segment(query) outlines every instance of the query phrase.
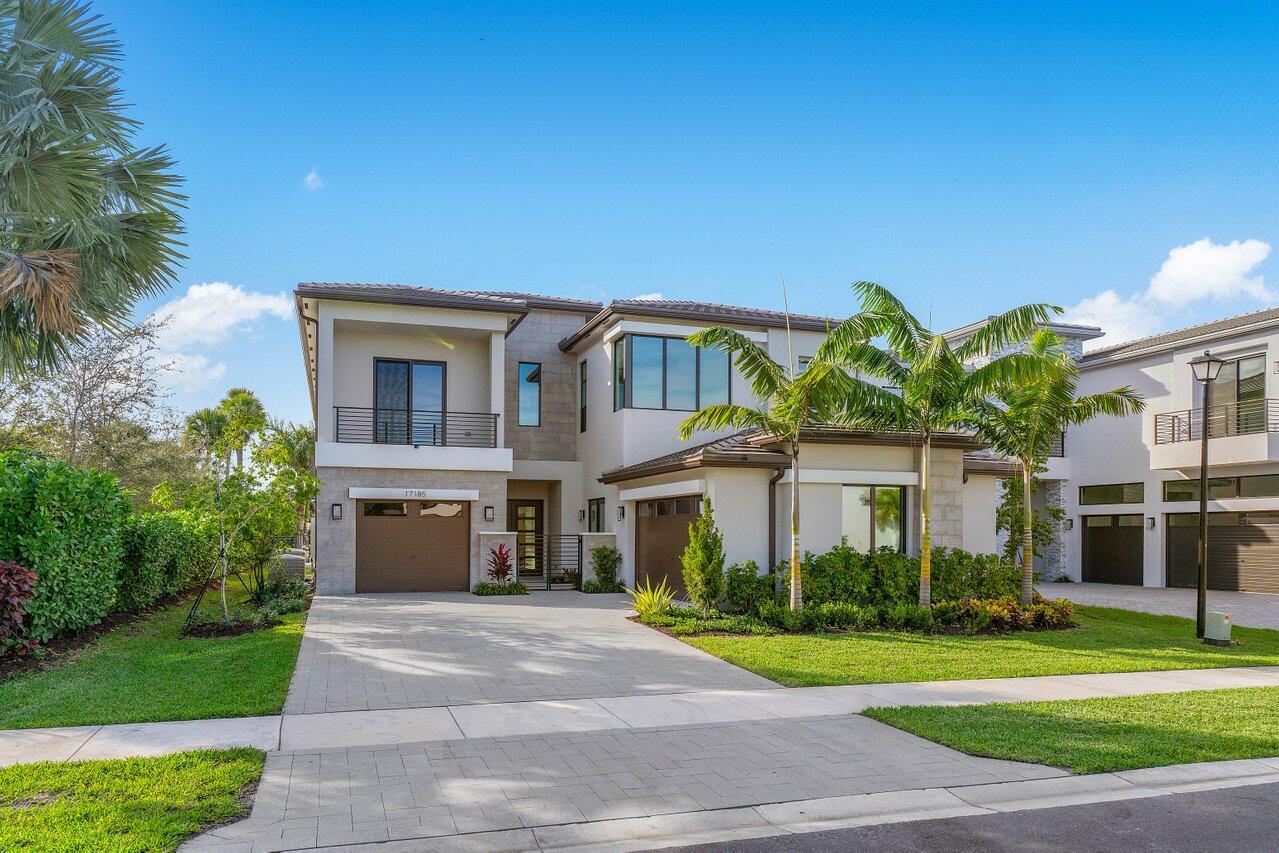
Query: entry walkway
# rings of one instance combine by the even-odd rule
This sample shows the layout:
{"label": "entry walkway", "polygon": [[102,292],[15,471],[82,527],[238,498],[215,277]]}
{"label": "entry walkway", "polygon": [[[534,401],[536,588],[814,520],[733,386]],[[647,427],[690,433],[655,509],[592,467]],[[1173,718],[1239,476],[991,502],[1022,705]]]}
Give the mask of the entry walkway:
{"label": "entry walkway", "polygon": [[980,704],[998,702],[1071,699],[1248,687],[1279,687],[1279,666],[948,681],[758,690],[725,690],[573,700],[558,700],[233,719],[0,731],[0,766],[48,760],[80,760],[155,755],[192,749],[246,746],[266,750],[307,751],[386,747],[428,741],[460,741],[533,736],[850,715],[875,706]]}
{"label": "entry walkway", "polygon": [[[1065,597],[1078,604],[1104,606],[1157,614],[1173,615],[1194,618],[1196,607],[1196,589],[1142,587],[1126,585],[1091,583],[1040,583],[1037,588],[1045,597]],[[1279,629],[1279,595],[1218,591],[1208,592],[1208,610],[1228,613],[1236,625],[1264,628]]]}

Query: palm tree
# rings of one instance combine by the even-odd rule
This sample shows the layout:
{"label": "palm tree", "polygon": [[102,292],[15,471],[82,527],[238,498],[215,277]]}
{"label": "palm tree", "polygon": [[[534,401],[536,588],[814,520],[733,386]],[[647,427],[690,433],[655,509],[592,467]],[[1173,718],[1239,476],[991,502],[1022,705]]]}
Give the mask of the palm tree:
{"label": "palm tree", "polygon": [[120,45],[112,28],[77,0],[3,0],[0,4],[0,211],[0,376],[58,364],[69,346],[96,325],[114,331],[125,328],[136,300],[163,291],[172,281],[181,256],[180,179],[171,171],[175,163],[163,147],[137,148],[131,140],[139,122],[126,116],[119,76]]}
{"label": "palm tree", "polygon": [[226,413],[219,408],[204,408],[188,414],[184,426],[184,434],[189,443],[197,449],[204,464],[214,466],[216,470],[224,470],[229,456],[226,441],[229,419]]}
{"label": "palm tree", "polygon": [[265,429],[268,419],[266,412],[259,398],[250,390],[243,388],[231,388],[217,408],[226,413],[227,419],[226,441],[228,446],[235,452],[237,470],[243,468],[244,452],[253,436]]}
{"label": "palm tree", "polygon": [[[864,281],[853,284],[862,301],[862,310],[832,330],[814,357],[853,373],[846,406],[838,418],[844,425],[881,431],[904,431],[916,435],[920,443],[920,581],[919,602],[922,607],[931,604],[931,499],[930,460],[932,441],[937,434],[963,429],[971,423],[976,404],[1000,385],[1033,377],[1040,362],[1034,357],[1018,353],[992,357],[1029,337],[1058,308],[1044,304],[1025,305],[988,319],[972,336],[953,348],[946,338],[926,328],[891,292],[876,283]],[[897,393],[870,393],[872,386],[863,376],[880,380]],[[972,370],[967,365],[983,362]]]}
{"label": "palm tree", "polygon": [[311,427],[272,420],[261,451],[263,459],[276,467],[282,476],[293,499],[299,522],[299,535],[303,543],[307,542],[308,507],[318,488],[318,482],[314,474],[315,456],[315,432]]}
{"label": "palm tree", "polygon": [[1017,460],[1021,470],[1023,525],[1021,603],[1029,606],[1033,600],[1033,544],[1032,475],[1047,456],[1052,446],[1068,425],[1083,423],[1101,415],[1124,417],[1144,410],[1144,399],[1128,385],[1076,398],[1078,370],[1075,360],[1065,352],[1062,338],[1050,331],[1042,330],[1032,336],[1025,353],[1039,360],[1041,365],[1037,373],[1021,382],[1003,384],[996,391],[995,400],[978,400],[972,422],[981,437],[995,450]]}
{"label": "palm tree", "polygon": [[760,346],[738,331],[723,327],[712,327],[698,332],[687,339],[694,346],[717,349],[727,353],[751,388],[757,403],[754,407],[731,403],[711,405],[698,411],[683,421],[679,428],[680,439],[687,440],[696,430],[757,429],[783,442],[790,459],[791,487],[790,608],[794,610],[802,609],[802,584],[800,572],[800,442],[802,429],[830,424],[846,404],[850,383],[841,367],[815,357],[797,378],[792,368],[784,369]]}

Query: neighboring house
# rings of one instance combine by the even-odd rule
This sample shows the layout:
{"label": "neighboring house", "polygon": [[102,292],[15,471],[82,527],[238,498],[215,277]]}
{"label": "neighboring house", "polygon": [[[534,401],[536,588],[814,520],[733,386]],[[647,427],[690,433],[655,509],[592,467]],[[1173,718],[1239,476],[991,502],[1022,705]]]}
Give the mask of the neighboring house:
{"label": "neighboring house", "polygon": [[[691,411],[714,402],[750,400],[750,390],[723,353],[688,347],[685,336],[712,325],[731,325],[767,347],[780,363],[791,353],[799,367],[812,355],[832,320],[792,314],[790,348],[781,312],[681,301],[627,300],[601,303],[517,293],[455,292],[403,285],[299,284],[296,301],[317,432],[316,465],[323,486],[317,502],[316,575],[319,592],[466,590],[484,577],[489,554],[499,542],[514,547],[519,577],[535,588],[567,587],[595,544],[615,544],[624,556],[622,576],[627,583],[666,576],[680,588],[679,557],[703,495],[712,499],[730,562],[753,560],[763,569],[784,557],[788,549],[790,476],[786,457],[768,435],[715,433],[678,441],[677,426]],[[913,436],[818,430],[805,434],[801,453],[802,547],[823,551],[846,537],[855,546],[918,550],[918,450]],[[933,455],[934,544],[992,552],[998,477],[1008,472],[965,435],[938,438]]]}
{"label": "neighboring house", "polygon": [[1209,438],[1209,544],[1210,588],[1279,593],[1279,400],[1279,313],[1279,309],[1267,309],[1088,352],[1081,360],[1081,395],[1128,384],[1147,398],[1146,412],[1120,420],[1103,417],[1067,432],[1060,502],[1066,512],[1063,568],[1074,579],[1155,586],[1194,586],[1197,581],[1197,520],[1199,493],[1200,441],[1204,422],[1202,387],[1194,379],[1188,361],[1206,350],[1227,361],[1214,385],[1207,419]]}

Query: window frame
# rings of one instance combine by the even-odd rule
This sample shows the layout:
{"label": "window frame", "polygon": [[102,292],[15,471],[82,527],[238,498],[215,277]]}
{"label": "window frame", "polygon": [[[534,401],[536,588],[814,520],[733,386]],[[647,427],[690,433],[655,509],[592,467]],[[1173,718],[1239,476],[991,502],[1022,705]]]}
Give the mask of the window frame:
{"label": "window frame", "polygon": [[594,533],[604,532],[605,498],[601,497],[588,499],[587,518],[587,532]]}
{"label": "window frame", "polygon": [[[648,411],[695,412],[704,408],[702,398],[702,355],[704,348],[687,344],[687,338],[676,335],[663,335],[627,332],[613,341],[614,353],[614,411],[629,409]],[[660,359],[661,371],[661,407],[637,406],[633,402],[634,357],[633,338],[657,339],[662,342]],[[694,352],[694,409],[674,408],[669,405],[668,344],[672,339],[688,345]],[[732,404],[732,358],[726,358],[726,398],[724,404]],[[623,354],[622,375],[618,378],[618,348],[620,344]]]}
{"label": "window frame", "polygon": [[[1145,503],[1145,483],[1141,481],[1108,483],[1080,485],[1078,493],[1078,506],[1130,505],[1136,505]],[[1085,500],[1085,490],[1095,488],[1136,486],[1140,488],[1140,496],[1135,500],[1101,501],[1093,501]]]}
{"label": "window frame", "polygon": [[585,433],[587,430],[587,403],[588,387],[587,360],[583,359],[579,364],[579,433]]}
{"label": "window frame", "polygon": [[900,527],[896,553],[906,554],[908,538],[908,506],[907,495],[908,487],[904,485],[888,484],[845,483],[841,485],[841,528],[840,535],[842,543],[847,534],[843,531],[843,502],[846,489],[870,489],[869,539],[870,545],[868,553],[873,554],[881,547],[877,541],[878,531],[874,514],[876,494],[881,489],[898,489],[899,495]]}
{"label": "window frame", "polygon": [[[518,427],[531,428],[537,428],[541,426],[542,418],[542,410],[541,379],[543,368],[543,364],[539,362],[523,361],[517,361],[517,376],[516,389],[517,393],[516,406],[516,421]],[[533,372],[539,377],[534,383],[537,387],[537,414],[535,423],[524,423],[522,419],[523,415],[522,397],[526,381],[522,375],[522,369],[525,365],[535,368]]]}
{"label": "window frame", "polygon": [[[1209,482],[1209,500],[1259,499],[1279,497],[1279,488],[1268,494],[1245,494],[1245,483],[1278,476],[1274,474],[1261,474],[1257,475],[1240,475],[1224,477],[1210,477]],[[1169,486],[1183,486],[1198,491],[1199,479],[1191,480],[1162,480],[1162,501],[1166,503],[1190,503],[1199,501],[1199,495],[1185,498],[1169,498],[1168,493]],[[1229,480],[1230,495],[1213,495],[1213,484]]]}

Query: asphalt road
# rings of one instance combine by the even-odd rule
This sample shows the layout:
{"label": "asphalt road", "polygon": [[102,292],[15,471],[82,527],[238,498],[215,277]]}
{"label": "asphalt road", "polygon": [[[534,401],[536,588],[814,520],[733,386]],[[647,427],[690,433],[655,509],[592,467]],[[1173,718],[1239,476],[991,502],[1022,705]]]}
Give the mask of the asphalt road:
{"label": "asphalt road", "polygon": [[1125,851],[1268,851],[1279,851],[1279,783],[1133,800],[981,816],[882,825],[705,845],[681,850],[769,853],[776,851],[834,852],[861,851]]}

